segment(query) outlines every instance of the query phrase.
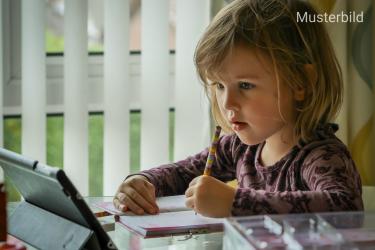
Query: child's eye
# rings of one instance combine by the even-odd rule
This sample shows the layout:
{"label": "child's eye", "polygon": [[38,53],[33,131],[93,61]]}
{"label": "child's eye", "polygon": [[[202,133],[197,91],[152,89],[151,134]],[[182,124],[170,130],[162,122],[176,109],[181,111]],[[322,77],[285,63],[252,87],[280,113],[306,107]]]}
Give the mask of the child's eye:
{"label": "child's eye", "polygon": [[215,84],[217,89],[221,90],[224,89],[224,85],[222,83],[216,82]]}
{"label": "child's eye", "polygon": [[251,89],[255,87],[255,85],[251,83],[247,82],[239,82],[239,87],[243,89]]}

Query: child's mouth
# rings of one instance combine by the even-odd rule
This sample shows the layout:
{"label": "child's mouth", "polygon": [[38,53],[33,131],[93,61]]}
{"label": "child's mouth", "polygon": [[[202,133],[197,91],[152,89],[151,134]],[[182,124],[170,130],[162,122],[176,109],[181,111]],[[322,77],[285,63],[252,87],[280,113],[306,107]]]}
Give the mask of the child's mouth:
{"label": "child's mouth", "polygon": [[247,123],[241,122],[232,122],[231,125],[232,125],[232,129],[237,132],[244,129],[247,125]]}

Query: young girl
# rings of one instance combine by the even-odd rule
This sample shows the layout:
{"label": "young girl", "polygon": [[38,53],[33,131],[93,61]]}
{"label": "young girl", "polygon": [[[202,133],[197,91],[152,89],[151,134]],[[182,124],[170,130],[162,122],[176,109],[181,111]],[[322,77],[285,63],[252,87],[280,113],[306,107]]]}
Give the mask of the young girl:
{"label": "young girl", "polygon": [[[345,145],[334,134],[339,127],[331,123],[341,106],[343,89],[340,69],[328,36],[322,23],[297,22],[297,14],[318,15],[307,2],[294,0],[235,0],[220,12],[206,30],[196,49],[195,61],[199,74],[210,99],[214,118],[228,133],[219,139],[215,162],[212,168],[212,176],[202,176],[208,154],[207,149],[182,161],[157,167],[128,177],[120,186],[114,198],[114,205],[121,210],[131,210],[138,214],[159,212],[154,197],[186,193],[186,206],[205,216],[218,217],[272,213],[293,213],[362,210],[361,181],[353,161]],[[239,187],[234,188],[224,183],[237,178]]]}

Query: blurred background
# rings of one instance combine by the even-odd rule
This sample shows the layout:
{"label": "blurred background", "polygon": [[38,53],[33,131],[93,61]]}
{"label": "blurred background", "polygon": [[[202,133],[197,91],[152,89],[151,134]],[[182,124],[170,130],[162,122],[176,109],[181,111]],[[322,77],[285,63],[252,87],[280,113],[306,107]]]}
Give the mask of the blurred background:
{"label": "blurred background", "polygon": [[[200,36],[212,18],[229,0],[23,0],[1,0],[0,76],[3,81],[0,98],[2,117],[0,139],[4,147],[65,170],[83,195],[97,196],[113,195],[118,185],[128,174],[186,157],[201,150],[208,145],[212,125],[208,104],[195,72],[193,61],[194,48]],[[343,71],[345,90],[344,106],[336,122],[340,125],[338,136],[348,146],[359,169],[364,186],[375,185],[375,164],[374,77],[374,0],[310,0],[320,13],[364,12],[364,23],[327,23],[326,25]],[[19,200],[18,194],[5,177],[10,200]]]}

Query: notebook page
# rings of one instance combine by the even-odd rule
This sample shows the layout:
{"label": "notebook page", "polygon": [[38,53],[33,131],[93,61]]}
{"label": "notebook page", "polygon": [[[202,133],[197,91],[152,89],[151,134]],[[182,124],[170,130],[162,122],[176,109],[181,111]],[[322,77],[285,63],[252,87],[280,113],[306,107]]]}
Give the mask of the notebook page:
{"label": "notebook page", "polygon": [[189,211],[182,211],[176,212],[162,213],[155,215],[129,216],[119,216],[119,222],[128,228],[144,236],[153,235],[166,235],[170,234],[183,232],[187,232],[192,229],[204,228],[211,229],[221,230],[223,225],[224,219],[213,218],[205,217],[195,213],[195,212],[191,210]]}
{"label": "notebook page", "polygon": [[191,210],[191,209],[186,207],[185,204],[185,195],[177,195],[173,196],[158,197],[155,202],[157,203],[160,211],[160,213],[166,212],[170,212],[181,211]]}
{"label": "notebook page", "polygon": [[[157,197],[156,202],[158,205],[160,213],[179,211],[190,210],[190,209],[185,206],[185,196],[183,195],[177,195],[175,196]],[[95,206],[104,210],[114,215],[134,215],[133,213],[129,212],[124,212],[117,210],[114,206],[112,202],[97,202],[99,203],[94,203]]]}

